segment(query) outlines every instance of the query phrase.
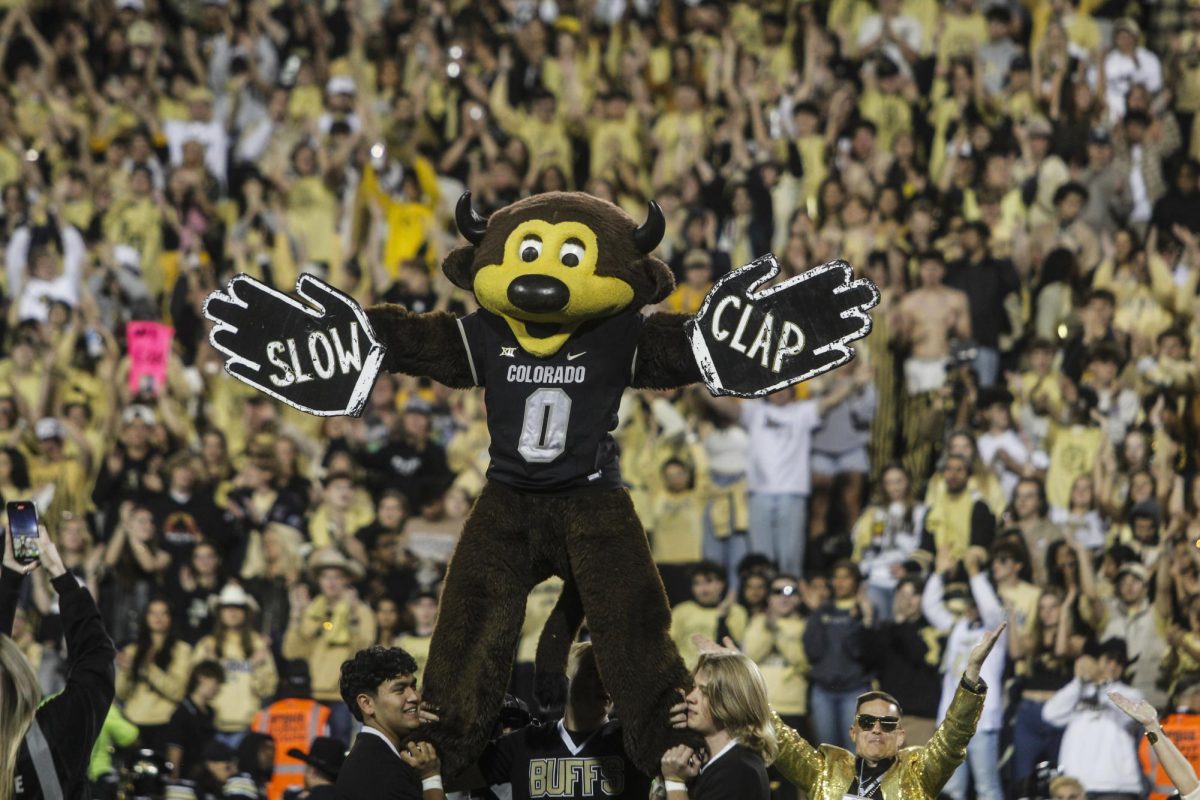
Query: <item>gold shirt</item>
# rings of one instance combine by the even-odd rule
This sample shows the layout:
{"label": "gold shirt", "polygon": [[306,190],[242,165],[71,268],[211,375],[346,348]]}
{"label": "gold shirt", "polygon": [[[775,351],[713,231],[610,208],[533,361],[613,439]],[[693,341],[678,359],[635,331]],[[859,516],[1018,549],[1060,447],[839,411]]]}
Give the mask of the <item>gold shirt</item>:
{"label": "gold shirt", "polygon": [[[927,745],[900,749],[895,762],[885,774],[881,786],[882,800],[934,800],[965,757],[967,745],[974,734],[986,695],[968,691],[960,685],[943,721]],[[772,711],[780,750],[774,765],[787,780],[805,792],[810,800],[842,800],[855,777],[855,755],[842,748],[826,744],[815,749]]]}

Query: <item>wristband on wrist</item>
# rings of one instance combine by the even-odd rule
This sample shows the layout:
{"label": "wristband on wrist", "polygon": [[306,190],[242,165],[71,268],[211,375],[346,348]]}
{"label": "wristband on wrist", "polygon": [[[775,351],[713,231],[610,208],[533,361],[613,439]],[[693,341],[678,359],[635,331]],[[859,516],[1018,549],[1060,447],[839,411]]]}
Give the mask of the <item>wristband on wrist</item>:
{"label": "wristband on wrist", "polygon": [[981,676],[973,681],[964,674],[961,680],[962,686],[973,693],[980,694],[985,693],[987,686]]}
{"label": "wristband on wrist", "polygon": [[435,789],[444,789],[441,775],[439,774],[423,779],[422,780],[422,792]]}
{"label": "wristband on wrist", "polygon": [[664,779],[664,785],[665,789],[668,793],[672,791],[680,791],[687,792],[687,787],[685,782],[673,779]]}

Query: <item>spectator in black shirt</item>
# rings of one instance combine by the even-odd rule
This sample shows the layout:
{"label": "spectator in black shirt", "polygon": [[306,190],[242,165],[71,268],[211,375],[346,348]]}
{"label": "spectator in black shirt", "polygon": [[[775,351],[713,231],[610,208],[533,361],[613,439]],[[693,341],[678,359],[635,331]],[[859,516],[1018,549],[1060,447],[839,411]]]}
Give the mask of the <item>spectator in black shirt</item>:
{"label": "spectator in black shirt", "polygon": [[173,614],[177,620],[181,638],[192,646],[212,630],[215,599],[224,584],[221,567],[221,558],[216,547],[208,542],[202,542],[192,550],[187,564],[180,567],[176,574],[176,580],[171,582]]}
{"label": "spectator in black shirt", "polygon": [[941,689],[941,680],[938,668],[941,656],[941,636],[926,620],[921,610],[922,585],[918,579],[904,578],[897,584],[892,605],[893,618],[882,623],[871,636],[872,646],[866,649],[871,664],[878,672],[880,689],[895,697],[906,711],[904,718],[907,745],[923,745],[928,742],[936,728],[936,721]]}
{"label": "spectator in black shirt", "polygon": [[201,470],[198,458],[185,450],[175,454],[166,462],[165,473],[168,482],[164,491],[151,494],[146,498],[146,504],[151,510],[163,538],[164,549],[170,554],[175,565],[181,565],[186,562],[193,548],[201,541],[208,540],[227,553],[239,543],[236,531],[230,520],[224,520],[222,513],[212,500],[211,492],[205,487],[199,485]]}
{"label": "spectator in black shirt", "polygon": [[151,427],[155,421],[155,414],[148,406],[134,405],[126,409],[121,418],[121,428],[117,445],[109,450],[104,463],[99,471],[92,497],[97,506],[104,512],[105,525],[103,538],[107,539],[119,521],[118,509],[124,500],[142,500],[147,489],[147,477],[156,470],[156,465],[161,461],[162,453],[151,442]]}
{"label": "spectator in black shirt", "polygon": [[260,450],[250,454],[239,477],[240,487],[230,492],[228,496],[228,507],[233,516],[238,519],[247,532],[254,530],[262,531],[269,522],[280,522],[299,530],[306,530],[305,511],[308,498],[302,498],[279,486],[279,467],[274,453],[269,450]]}
{"label": "spectator in black shirt", "polygon": [[397,488],[405,494],[410,508],[418,507],[427,487],[445,488],[453,477],[448,467],[444,448],[431,439],[431,405],[419,398],[412,398],[407,404],[397,429],[393,431],[387,443],[377,452],[363,454],[361,460],[364,467],[377,473],[378,489]]}
{"label": "spectator in black shirt", "polygon": [[708,757],[703,759],[685,744],[671,748],[662,756],[662,772],[668,800],[766,800],[771,794],[765,765],[775,759],[778,747],[767,701],[766,684],[753,661],[740,652],[702,652],[694,673],[694,687],[686,698],[686,728],[705,737]]}
{"label": "spectator in black shirt", "polygon": [[[91,752],[115,694],[114,647],[104,629],[90,593],[66,570],[45,527],[38,528],[39,563],[20,565],[13,556],[10,536],[6,534],[3,566],[0,570],[0,679],[13,695],[1,698],[7,712],[0,717],[0,779],[13,788],[5,793],[23,800],[54,797],[81,800],[89,796],[87,773]],[[58,595],[66,641],[69,670],[65,690],[38,706],[42,693],[35,674],[10,637],[23,579],[39,565],[45,568]],[[15,752],[10,747],[15,740],[21,742]]]}
{"label": "spectator in black shirt", "polygon": [[210,704],[219,692],[225,679],[224,669],[217,661],[205,660],[194,665],[188,681],[185,697],[171,718],[166,735],[166,755],[173,768],[171,777],[176,780],[182,777],[191,778],[200,764],[205,745],[215,735],[214,712]]}
{"label": "spectator in black shirt", "polygon": [[948,265],[944,284],[967,293],[971,320],[971,328],[977,350],[974,364],[980,388],[988,388],[994,385],[1000,370],[999,342],[1001,334],[1007,332],[1009,327],[1005,301],[1009,295],[1019,290],[1019,278],[1011,262],[991,257],[988,250],[989,229],[986,223],[977,220],[964,226],[961,236],[964,258]]}
{"label": "spectator in black shirt", "polygon": [[1114,294],[1106,289],[1095,289],[1089,293],[1084,306],[1079,315],[1083,327],[1063,343],[1063,357],[1061,368],[1063,374],[1077,384],[1082,377],[1090,353],[1100,344],[1114,345],[1122,355],[1123,360],[1126,352],[1125,343],[1118,335],[1113,326],[1116,309],[1116,300]]}

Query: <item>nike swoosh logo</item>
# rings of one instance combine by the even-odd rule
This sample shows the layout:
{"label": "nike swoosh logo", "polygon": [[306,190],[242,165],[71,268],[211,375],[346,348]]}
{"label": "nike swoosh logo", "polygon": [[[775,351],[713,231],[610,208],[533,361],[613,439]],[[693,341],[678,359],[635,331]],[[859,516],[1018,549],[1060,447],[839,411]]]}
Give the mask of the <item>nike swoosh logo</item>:
{"label": "nike swoosh logo", "polygon": [[583,351],[581,352],[567,355],[567,360],[572,361],[579,357],[585,355],[587,351]]}

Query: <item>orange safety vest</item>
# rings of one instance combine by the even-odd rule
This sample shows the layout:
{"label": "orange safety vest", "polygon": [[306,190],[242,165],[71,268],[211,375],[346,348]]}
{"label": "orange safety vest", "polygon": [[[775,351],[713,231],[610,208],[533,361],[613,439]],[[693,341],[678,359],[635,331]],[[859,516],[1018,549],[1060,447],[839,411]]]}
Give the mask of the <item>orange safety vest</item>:
{"label": "orange safety vest", "polygon": [[273,776],[267,787],[269,800],[281,800],[285,789],[292,787],[303,787],[306,763],[287,755],[289,749],[299,749],[307,753],[315,737],[328,735],[329,709],[315,700],[300,698],[287,698],[276,701],[256,714],[252,723],[252,730],[271,735],[276,743],[276,756]]}
{"label": "orange safety vest", "polygon": [[[1192,766],[1200,772],[1200,712],[1174,712],[1161,721],[1162,730],[1172,741]],[[1139,744],[1139,759],[1144,774],[1151,778],[1152,784],[1149,800],[1166,800],[1179,794],[1144,736]]]}

